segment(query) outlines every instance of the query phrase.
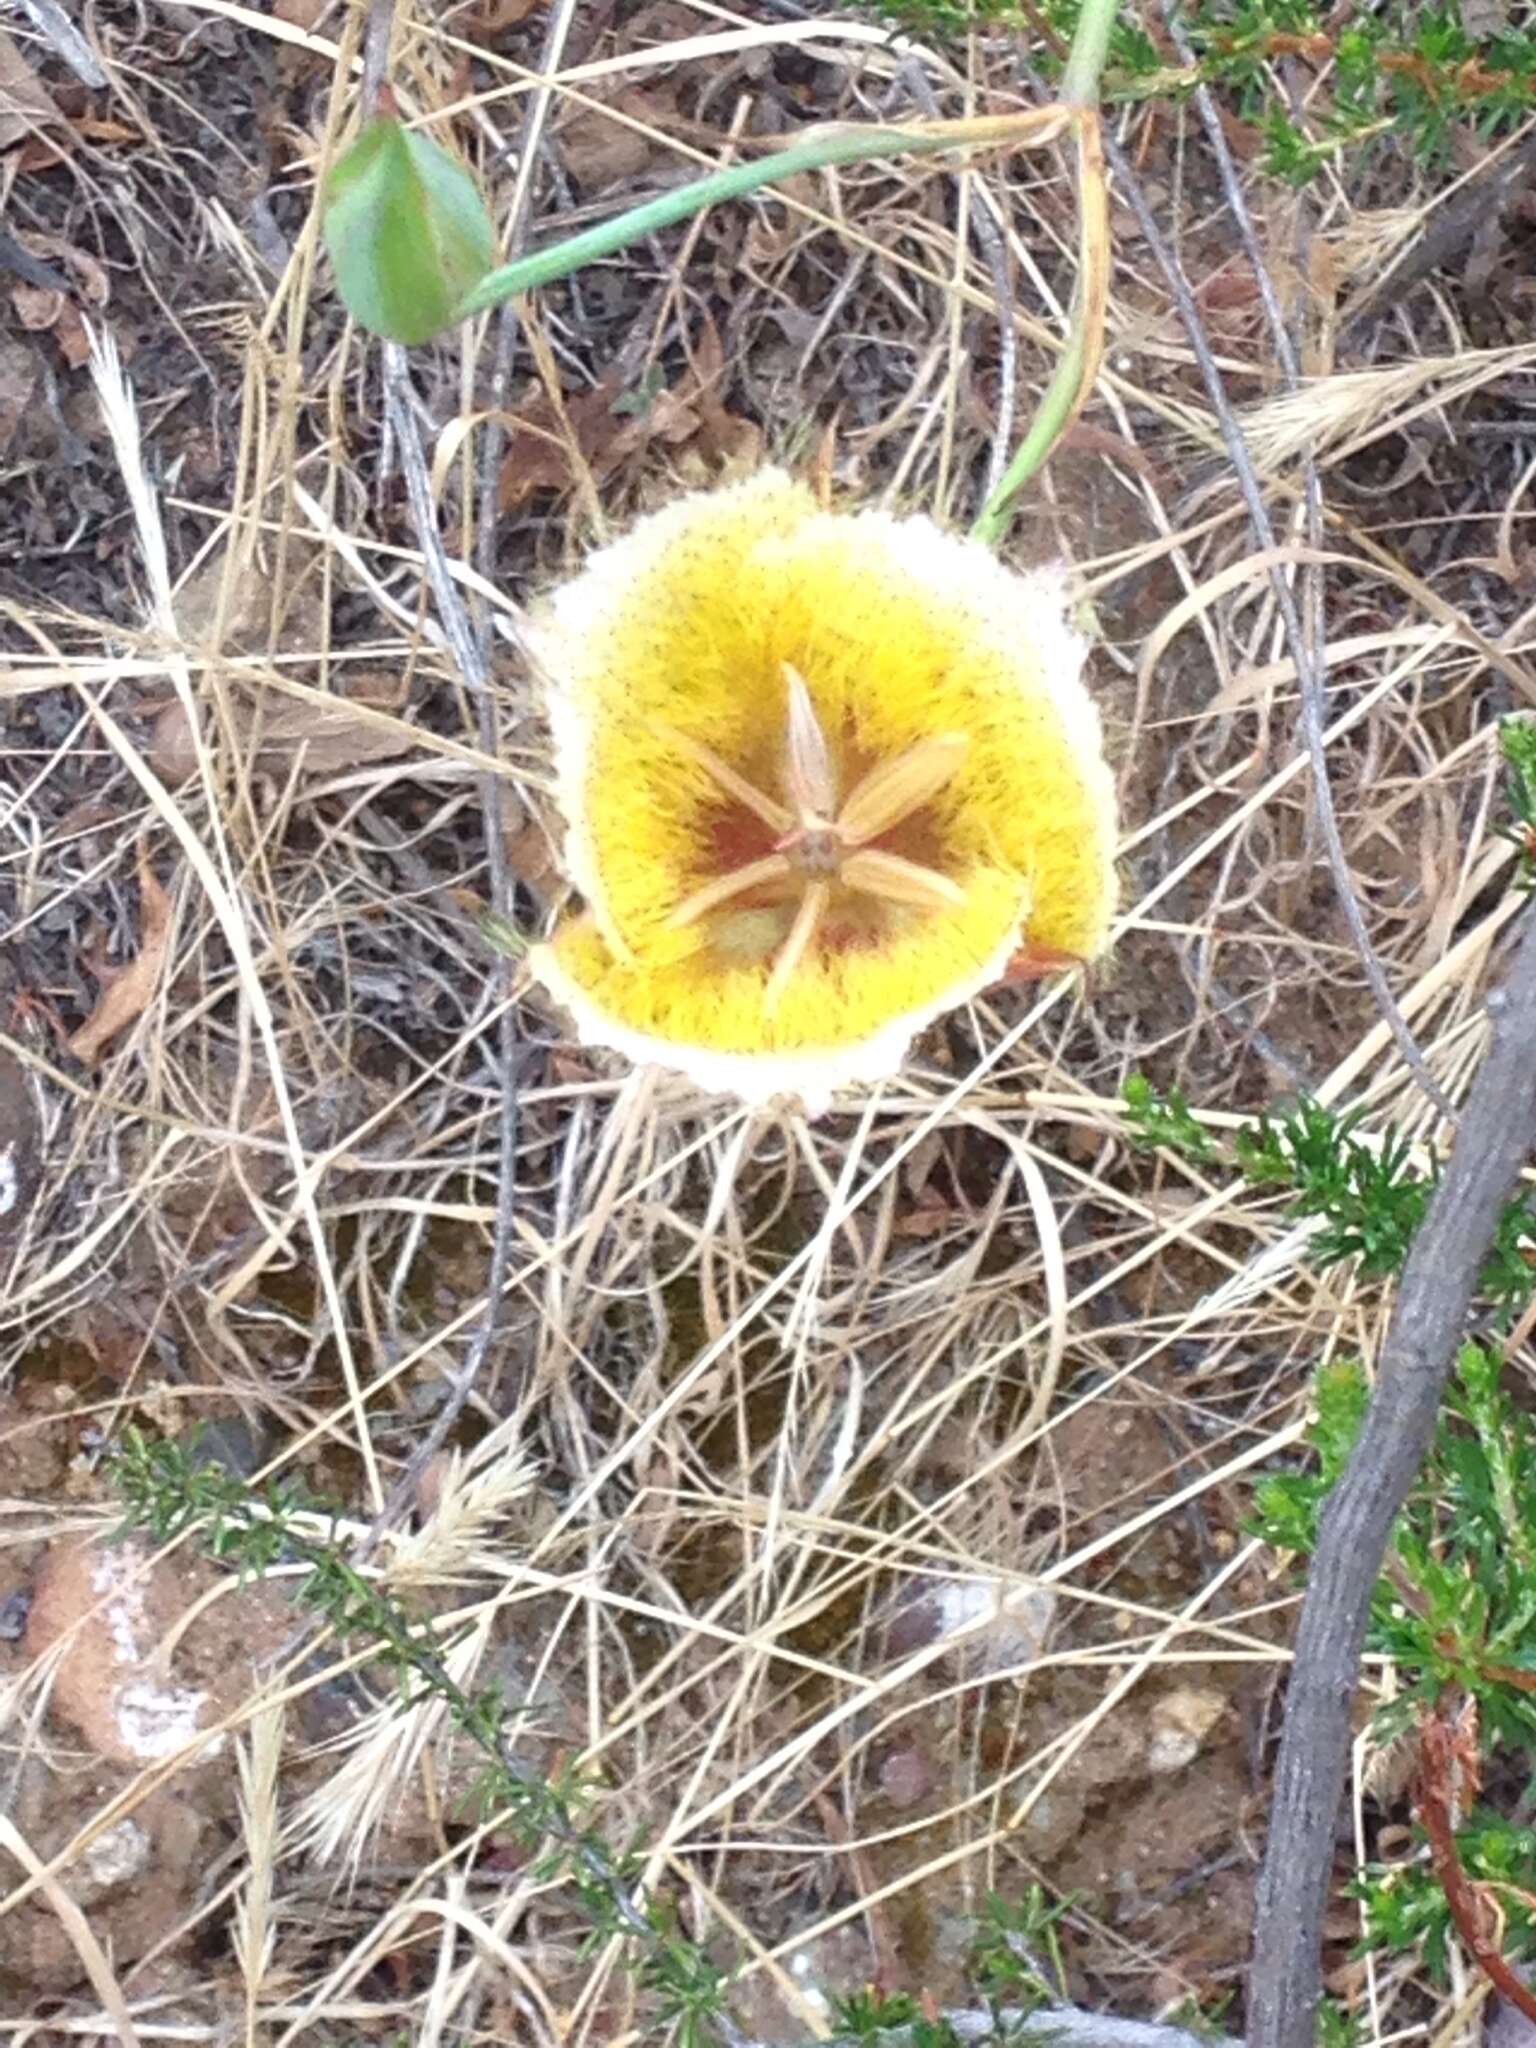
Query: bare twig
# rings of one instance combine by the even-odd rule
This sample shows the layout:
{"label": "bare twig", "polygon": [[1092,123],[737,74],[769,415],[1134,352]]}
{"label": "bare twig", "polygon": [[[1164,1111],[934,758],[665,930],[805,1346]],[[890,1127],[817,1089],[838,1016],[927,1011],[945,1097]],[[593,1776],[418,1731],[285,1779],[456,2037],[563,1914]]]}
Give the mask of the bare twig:
{"label": "bare twig", "polygon": [[57,0],[15,0],[39,34],[80,81],[92,89],[105,89],[111,83],[95,53]]}
{"label": "bare twig", "polygon": [[[1002,2040],[1054,2044],[1054,2048],[1241,2048],[1232,2037],[1215,2034],[1196,2034],[1179,2026],[1121,2018],[1067,2005],[1052,2004],[1029,2011],[1007,2007],[996,2013],[960,2009],[943,2011],[942,2018],[961,2042]],[[915,2025],[881,2029],[880,2039],[885,2048],[908,2048],[915,2038]],[[740,2048],[758,2048],[758,2044],[747,2042]],[[848,2037],[833,2035],[833,2043]]]}
{"label": "bare twig", "polygon": [[1536,1142],[1536,1066],[1529,1053],[1536,1027],[1536,919],[1528,918],[1509,981],[1488,998],[1494,1038],[1469,1094],[1450,1161],[1411,1250],[1379,1362],[1376,1391],[1351,1457],[1324,1510],[1297,1634],[1266,1851],[1256,1902],[1255,1956],[1250,1980],[1248,2048],[1312,2048],[1322,1924],[1351,1730],[1350,1709],[1370,1602],[1391,1529],[1432,1437],[1442,1393],[1456,1355],[1481,1266],[1509,1191]]}
{"label": "bare twig", "polygon": [[[1279,564],[1270,570],[1270,581],[1301,687],[1303,737],[1310,757],[1318,819],[1337,896],[1372,995],[1410,1071],[1442,1117],[1454,1126],[1456,1109],[1431,1075],[1404,1019],[1366,927],[1353,884],[1339,828],[1328,774],[1324,730],[1325,676],[1318,658],[1316,640],[1307,633],[1285,570]],[[1256,540],[1263,551],[1276,547],[1275,530],[1239,424],[1227,396],[1194,295],[1179,263],[1141,191],[1128,160],[1107,130],[1103,138],[1107,156],[1165,279],[1200,369]],[[1256,252],[1257,243],[1223,138],[1218,160],[1225,166],[1228,194],[1242,230]],[[1278,351],[1294,378],[1295,356],[1269,285],[1264,304],[1273,311]],[[1254,267],[1266,290],[1265,268],[1256,255]]]}
{"label": "bare twig", "polygon": [[[503,1001],[497,1021],[500,1083],[497,1201],[484,1313],[463,1367],[393,1492],[385,1520],[399,1517],[427,1466],[443,1445],[478,1381],[498,1328],[513,1248],[520,1120],[518,1077],[520,1042],[508,971],[503,969]],[[441,543],[424,457],[411,408],[405,354],[396,344],[385,346],[386,403],[402,461],[415,532],[423,552],[443,630],[476,707],[477,732],[482,752],[494,755],[498,745],[495,702],[489,686],[492,613],[482,604],[473,628]],[[519,318],[516,300],[499,307],[486,426],[479,457],[476,565],[485,582],[494,581],[503,425]],[[489,773],[480,779],[491,905],[503,929],[512,923],[514,880],[508,863],[501,782]],[[547,88],[535,96],[522,138],[523,164],[508,235],[509,255],[515,256],[528,230],[533,161],[540,149],[552,97]],[[574,0],[562,0],[551,20],[540,65],[545,77],[556,71],[575,16]]]}
{"label": "bare twig", "polygon": [[379,94],[387,78],[395,12],[395,0],[372,0],[364,33],[364,49],[361,94],[363,118],[367,119],[374,113]]}
{"label": "bare twig", "polygon": [[[494,707],[490,695],[488,619],[475,631],[451,572],[438,527],[425,458],[412,405],[406,353],[398,344],[384,344],[385,404],[406,484],[414,531],[423,556],[443,632],[464,684],[476,706],[481,746],[491,752],[496,740]],[[516,1032],[511,993],[506,991],[497,1026],[503,1107],[499,1122],[497,1211],[484,1314],[466,1359],[429,1430],[394,1487],[378,1524],[381,1529],[400,1519],[430,1461],[442,1447],[476,1384],[498,1327],[512,1241],[518,1123],[516,1111]],[[510,884],[496,778],[488,775],[481,779],[491,884],[496,910],[505,917],[510,906]]]}
{"label": "bare twig", "polygon": [[[521,1053],[516,1009],[508,999],[498,1020],[498,1060],[501,1082],[498,1146],[497,1211],[488,1274],[486,1311],[458,1387],[437,1420],[432,1434],[451,1426],[480,1373],[495,1330],[510,1267],[514,1231],[520,1099],[518,1069]],[[480,576],[489,584],[495,577],[501,466],[513,356],[520,319],[516,300],[499,308],[484,436],[480,452],[476,556]],[[500,778],[482,776],[482,797],[491,903],[504,929],[513,924],[515,879],[509,865]],[[541,148],[553,95],[546,87],[535,96],[522,137],[523,167],[508,233],[509,254],[519,251],[529,228],[533,161]],[[546,78],[557,71],[574,20],[575,0],[561,0],[552,17],[539,65]],[[494,698],[487,689],[476,698],[478,732],[482,751],[494,755],[498,744]],[[475,628],[482,674],[488,674],[494,622],[490,609],[481,603]],[[510,998],[510,965],[502,973]]]}

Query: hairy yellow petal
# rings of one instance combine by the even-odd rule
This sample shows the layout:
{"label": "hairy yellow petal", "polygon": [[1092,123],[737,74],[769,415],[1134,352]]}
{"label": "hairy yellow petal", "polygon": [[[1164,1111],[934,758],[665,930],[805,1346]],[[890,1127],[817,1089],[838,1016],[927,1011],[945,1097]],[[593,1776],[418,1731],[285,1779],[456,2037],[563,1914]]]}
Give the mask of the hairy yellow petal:
{"label": "hairy yellow petal", "polygon": [[781,834],[792,830],[795,821],[792,813],[739,774],[712,749],[702,742],[658,720],[655,729],[668,742],[699,763],[724,794],[732,797]]}
{"label": "hairy yellow petal", "polygon": [[776,935],[782,945],[783,924],[764,917],[750,947],[698,950],[665,966],[639,966],[614,956],[590,917],[573,917],[528,957],[534,977],[571,1013],[582,1041],[681,1071],[702,1087],[757,1101],[794,1093],[812,1107],[823,1106],[835,1088],[893,1073],[916,1030],[999,979],[1019,945],[1029,903],[1015,881],[995,871],[970,878],[965,910],[926,915],[892,905],[886,944],[842,954],[823,944],[809,950],[771,1013],[764,1002]]}
{"label": "hairy yellow petal", "polygon": [[[984,986],[1023,947],[1091,959],[1105,947],[1116,899],[1114,790],[1058,578],[1017,573],[926,519],[826,512],[789,477],[767,470],[743,485],[679,501],[594,558],[553,600],[554,623],[543,639],[571,876],[589,909],[537,952],[535,970],[572,1010],[584,1035],[758,1096],[754,1073],[861,1076],[884,1070],[912,1028]],[[832,813],[841,876],[809,879],[797,905],[789,885],[818,849],[774,845]],[[783,900],[752,899],[764,879]]]}

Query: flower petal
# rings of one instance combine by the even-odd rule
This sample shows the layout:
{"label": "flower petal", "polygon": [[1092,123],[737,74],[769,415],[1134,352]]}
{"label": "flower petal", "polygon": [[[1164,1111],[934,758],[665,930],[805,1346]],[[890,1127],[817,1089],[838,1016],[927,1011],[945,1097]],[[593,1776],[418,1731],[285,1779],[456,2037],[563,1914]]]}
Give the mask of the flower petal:
{"label": "flower petal", "polygon": [[567,870],[616,951],[638,952],[662,930],[677,902],[702,880],[705,823],[719,793],[704,761],[667,736],[679,732],[710,750],[766,795],[779,789],[784,699],[780,665],[761,651],[775,587],[759,566],[763,552],[817,512],[811,492],[771,468],[732,488],[687,496],[640,523],[629,535],[593,555],[580,575],[553,595],[552,616],[539,635],[539,653],[554,683],[549,709],[555,748],[557,799],[567,825]]}
{"label": "flower petal", "polygon": [[[861,1036],[791,1044],[759,1023],[739,1044],[728,1043],[730,1016],[762,1019],[762,974],[745,976],[747,987],[723,985],[718,974],[702,975],[689,987],[674,970],[661,1000],[645,971],[613,960],[592,920],[574,918],[547,944],[531,949],[528,963],[536,979],[570,1015],[581,1043],[616,1052],[638,1064],[660,1066],[685,1077],[701,1090],[755,1104],[793,1097],[812,1115],[824,1113],[838,1090],[878,1082],[897,1073],[915,1036],[942,1015],[998,981],[1017,946],[1017,929],[989,956],[924,1001],[888,1014]],[[719,1033],[699,1037],[698,1021],[713,1016]],[[776,1021],[780,1026],[798,991],[791,989]],[[686,1038],[672,1034],[677,1023],[690,1031]]]}
{"label": "flower petal", "polygon": [[771,1020],[807,959],[830,907],[832,889],[826,881],[815,881],[806,888],[794,915],[788,931],[775,957],[762,997],[764,1020]]}
{"label": "flower petal", "polygon": [[845,885],[891,902],[932,910],[964,905],[966,893],[960,885],[939,871],[888,852],[866,849],[845,857],[840,870]]}
{"label": "flower petal", "polygon": [[805,1073],[862,1071],[860,1048],[909,1041],[914,1029],[996,980],[1019,947],[1029,902],[1016,879],[995,868],[970,877],[963,906],[934,913],[878,903],[879,925],[850,946],[838,945],[846,908],[833,908],[820,922],[822,930],[771,1008],[765,1000],[776,962],[791,930],[795,906],[781,905],[746,934],[744,945],[701,944],[684,957],[633,963],[613,954],[591,917],[574,916],[528,958],[536,980],[578,1012],[586,1041],[623,1049],[642,1037],[652,1050],[646,1055],[687,1073],[697,1071],[697,1056],[730,1058],[744,1075],[754,1060],[798,1059]]}
{"label": "flower petal", "polygon": [[837,782],[830,749],[807,684],[792,664],[782,664],[788,699],[785,789],[798,822],[802,826],[830,821],[837,810]]}
{"label": "flower petal", "polygon": [[670,926],[680,929],[696,923],[708,913],[738,896],[793,875],[792,863],[784,855],[772,855],[730,870],[697,890],[673,910],[668,921]]}

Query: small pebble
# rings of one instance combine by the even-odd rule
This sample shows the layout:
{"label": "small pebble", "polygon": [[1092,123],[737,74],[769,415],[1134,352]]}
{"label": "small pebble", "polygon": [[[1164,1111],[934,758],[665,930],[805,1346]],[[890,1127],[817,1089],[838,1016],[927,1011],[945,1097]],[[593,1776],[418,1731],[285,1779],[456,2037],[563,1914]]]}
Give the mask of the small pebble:
{"label": "small pebble", "polygon": [[904,1809],[918,1804],[933,1787],[933,1771],[926,1756],[914,1747],[892,1751],[880,1767],[880,1788],[893,1807]]}

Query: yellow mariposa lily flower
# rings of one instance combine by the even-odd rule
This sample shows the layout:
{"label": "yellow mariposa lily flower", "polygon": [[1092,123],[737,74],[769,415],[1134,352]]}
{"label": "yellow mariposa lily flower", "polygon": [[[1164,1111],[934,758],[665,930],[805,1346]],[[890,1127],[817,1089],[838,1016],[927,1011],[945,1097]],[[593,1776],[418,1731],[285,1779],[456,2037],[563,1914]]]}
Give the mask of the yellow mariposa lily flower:
{"label": "yellow mariposa lily flower", "polygon": [[786,1093],[819,1107],[836,1087],[894,1073],[916,1031],[1002,977],[1016,955],[1087,960],[1103,949],[1114,902],[1115,803],[1095,709],[1081,681],[1083,647],[1066,623],[1058,578],[1009,572],[987,549],[945,533],[927,518],[824,512],[804,486],[773,469],[733,487],[686,497],[645,520],[555,593],[542,638],[570,876],[586,905],[531,954],[532,972],[570,1012],[584,1041],[683,1072],[705,1088],[755,1101]]}

